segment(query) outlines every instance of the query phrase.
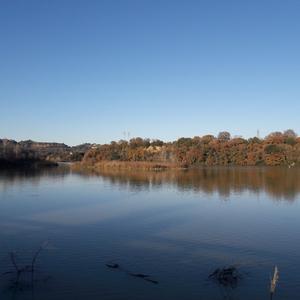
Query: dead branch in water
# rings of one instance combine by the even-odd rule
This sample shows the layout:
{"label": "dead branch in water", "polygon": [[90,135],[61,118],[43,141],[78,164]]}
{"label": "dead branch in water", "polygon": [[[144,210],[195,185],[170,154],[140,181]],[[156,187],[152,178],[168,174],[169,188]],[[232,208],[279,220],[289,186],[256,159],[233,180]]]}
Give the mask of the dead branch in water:
{"label": "dead branch in water", "polygon": [[121,267],[119,264],[115,263],[108,263],[104,264],[109,268],[112,269],[116,269],[124,272],[130,276],[142,279],[146,281],[154,284],[158,284],[159,283],[158,281],[151,278],[151,275],[140,273],[134,273],[127,270]]}
{"label": "dead branch in water", "polygon": [[279,272],[277,266],[275,266],[273,276],[271,279],[270,286],[270,299],[272,300],[273,298],[278,281],[279,277]]}
{"label": "dead branch in water", "polygon": [[22,275],[26,273],[32,274],[31,275],[31,285],[33,288],[34,280],[34,273],[36,269],[36,263],[38,258],[41,253],[46,247],[49,243],[46,241],[35,251],[31,260],[31,263],[26,265],[20,266],[17,261],[16,252],[10,252],[9,255],[11,263],[14,269],[14,271],[9,271],[2,274],[3,275],[7,275],[12,274],[16,275],[12,281],[12,288],[17,289],[18,289],[20,284]]}

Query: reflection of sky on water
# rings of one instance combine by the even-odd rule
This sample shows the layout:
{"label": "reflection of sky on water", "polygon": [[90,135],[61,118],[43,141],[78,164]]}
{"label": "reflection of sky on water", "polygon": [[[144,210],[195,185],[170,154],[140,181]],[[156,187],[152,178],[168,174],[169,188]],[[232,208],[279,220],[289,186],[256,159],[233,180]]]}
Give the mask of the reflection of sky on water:
{"label": "reflection of sky on water", "polygon": [[[53,287],[57,294],[40,294],[40,299],[63,299],[63,293],[59,295],[59,289],[73,295],[88,294],[92,289],[100,299],[128,298],[133,299],[158,299],[162,295],[166,295],[162,299],[182,299],[187,292],[191,299],[205,298],[214,299],[215,289],[209,285],[199,288],[199,282],[204,282],[207,275],[213,268],[224,264],[237,263],[252,274],[235,294],[237,300],[242,295],[242,299],[262,298],[269,279],[270,270],[277,263],[282,270],[281,287],[278,297],[291,300],[299,293],[300,280],[297,274],[300,260],[300,244],[297,239],[299,224],[299,170],[239,168],[234,169],[216,169],[195,171],[106,173],[96,175],[72,173],[65,169],[42,172],[0,175],[0,236],[1,240],[0,259],[12,248],[30,248],[49,238],[57,249],[53,259],[50,254],[47,270],[57,278]],[[137,286],[126,278],[109,273],[98,267],[111,258],[120,260],[122,264],[137,271],[141,268],[157,275],[163,283],[157,290],[148,290],[148,286],[141,286],[139,292]],[[59,272],[54,266],[61,265],[67,266]],[[117,292],[112,291],[114,285],[120,286]],[[0,261],[0,271],[6,268]],[[76,281],[79,288],[73,286]]]}

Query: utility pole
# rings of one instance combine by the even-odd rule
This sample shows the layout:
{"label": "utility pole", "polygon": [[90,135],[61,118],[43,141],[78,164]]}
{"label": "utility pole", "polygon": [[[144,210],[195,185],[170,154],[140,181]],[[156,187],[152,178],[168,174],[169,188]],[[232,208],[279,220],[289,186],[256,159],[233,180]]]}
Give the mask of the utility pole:
{"label": "utility pole", "polygon": [[257,138],[260,139],[260,132],[258,128],[257,131]]}

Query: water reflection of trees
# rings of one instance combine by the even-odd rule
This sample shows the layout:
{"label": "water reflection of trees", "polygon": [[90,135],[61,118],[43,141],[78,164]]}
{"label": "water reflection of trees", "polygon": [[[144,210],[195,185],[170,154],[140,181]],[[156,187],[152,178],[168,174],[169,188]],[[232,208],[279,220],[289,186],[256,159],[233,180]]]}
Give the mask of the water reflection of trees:
{"label": "water reflection of trees", "polygon": [[[135,191],[144,191],[155,188],[159,188],[163,185],[169,185],[176,188],[181,191],[190,191],[203,192],[208,194],[217,193],[225,197],[229,196],[233,193],[239,193],[248,191],[255,193],[265,192],[275,199],[284,199],[292,201],[300,194],[300,168],[268,167],[234,167],[230,168],[222,167],[210,167],[200,169],[160,171],[161,172],[147,171],[126,171],[104,170],[96,173],[89,171],[73,172],[85,177],[98,175],[103,179],[114,185],[122,188],[127,187]],[[0,189],[13,184],[21,184],[29,181],[33,184],[38,184],[43,177],[50,177],[63,178],[70,174],[70,169],[66,166],[56,168],[28,169],[16,170],[0,170]]]}
{"label": "water reflection of trees", "polygon": [[66,176],[71,172],[68,166],[62,166],[64,165],[57,167],[33,168],[17,168],[0,170],[0,188],[4,189],[8,186],[15,184],[22,184],[29,181],[31,184],[38,185],[42,178],[47,177],[53,177],[62,178]]}
{"label": "water reflection of trees", "polygon": [[104,170],[97,173],[104,179],[107,180],[112,184],[117,185],[127,186],[135,190],[143,190],[157,187],[167,184],[175,186],[180,190],[190,190],[202,192],[209,194],[216,192],[223,196],[228,196],[234,193],[249,191],[256,193],[265,192],[275,199],[279,199],[294,200],[300,192],[300,168],[294,168],[291,169],[278,167],[267,167],[263,168],[251,167],[235,167],[233,168],[206,168],[195,170],[177,170],[157,172],[143,171],[114,171]]}

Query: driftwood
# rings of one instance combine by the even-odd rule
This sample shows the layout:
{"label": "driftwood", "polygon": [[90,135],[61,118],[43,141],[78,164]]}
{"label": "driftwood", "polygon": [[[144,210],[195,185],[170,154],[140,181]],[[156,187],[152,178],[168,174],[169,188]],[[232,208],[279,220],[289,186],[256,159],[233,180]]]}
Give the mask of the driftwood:
{"label": "driftwood", "polygon": [[126,273],[130,276],[142,279],[146,281],[154,284],[158,284],[159,283],[158,281],[151,278],[151,275],[140,273],[134,273],[127,270],[121,267],[119,264],[115,263],[108,263],[104,264],[109,268],[112,269],[116,269],[120,271],[122,271]]}
{"label": "driftwood", "polygon": [[109,268],[116,269],[120,268],[119,264],[113,263],[108,263],[105,265]]}
{"label": "driftwood", "polygon": [[145,278],[150,277],[150,275],[143,274],[139,273],[129,273],[129,275],[134,277]]}

